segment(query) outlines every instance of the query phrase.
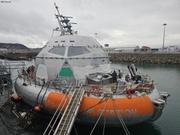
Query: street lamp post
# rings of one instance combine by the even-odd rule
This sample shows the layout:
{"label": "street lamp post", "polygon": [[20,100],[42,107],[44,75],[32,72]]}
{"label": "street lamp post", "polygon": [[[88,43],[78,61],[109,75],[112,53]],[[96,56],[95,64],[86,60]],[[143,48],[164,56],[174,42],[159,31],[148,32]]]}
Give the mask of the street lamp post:
{"label": "street lamp post", "polygon": [[168,24],[164,23],[163,26],[164,26],[163,29],[163,44],[162,48],[164,51],[165,38],[166,25]]}

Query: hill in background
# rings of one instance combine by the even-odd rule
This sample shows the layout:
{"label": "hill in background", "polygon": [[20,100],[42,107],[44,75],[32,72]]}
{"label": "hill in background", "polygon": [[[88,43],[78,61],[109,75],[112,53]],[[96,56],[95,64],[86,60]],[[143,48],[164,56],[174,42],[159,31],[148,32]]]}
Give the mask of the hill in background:
{"label": "hill in background", "polygon": [[12,60],[25,59],[31,59],[33,58],[40,52],[42,48],[29,48],[26,46],[22,44],[16,43],[0,43],[0,59],[8,59]]}
{"label": "hill in background", "polygon": [[29,50],[31,49],[25,46],[25,45],[17,43],[0,43],[0,48],[5,49],[20,49]]}

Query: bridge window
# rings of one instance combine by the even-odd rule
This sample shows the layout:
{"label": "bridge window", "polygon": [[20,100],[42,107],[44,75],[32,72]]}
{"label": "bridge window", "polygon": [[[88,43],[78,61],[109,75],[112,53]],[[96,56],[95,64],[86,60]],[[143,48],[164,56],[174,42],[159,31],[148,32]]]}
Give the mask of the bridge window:
{"label": "bridge window", "polygon": [[58,46],[54,47],[48,51],[51,53],[59,55],[64,56],[65,52],[65,49],[67,49],[63,46]]}
{"label": "bridge window", "polygon": [[68,56],[73,56],[85,54],[89,53],[89,50],[84,46],[70,46],[68,50]]}

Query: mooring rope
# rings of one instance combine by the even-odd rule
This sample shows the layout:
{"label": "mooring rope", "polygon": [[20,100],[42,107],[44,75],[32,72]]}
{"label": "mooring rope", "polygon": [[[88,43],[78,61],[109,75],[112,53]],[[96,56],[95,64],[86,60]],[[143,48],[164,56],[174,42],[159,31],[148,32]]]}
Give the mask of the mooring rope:
{"label": "mooring rope", "polygon": [[102,135],[106,134],[105,133],[105,129],[106,121],[106,117],[104,115],[104,117],[103,130]]}
{"label": "mooring rope", "polygon": [[51,82],[50,80],[47,85],[46,89],[41,100],[40,104],[42,105],[43,103],[44,98],[47,92]]}
{"label": "mooring rope", "polygon": [[46,82],[44,82],[38,94],[36,99],[36,103],[38,103],[39,97],[44,87],[45,83]]}
{"label": "mooring rope", "polygon": [[78,132],[76,126],[75,128],[75,123],[74,126],[73,125],[75,132],[75,134],[78,135]]}
{"label": "mooring rope", "polygon": [[84,113],[98,105],[101,104],[107,100],[103,100],[105,99],[104,95],[100,100],[99,102],[98,102],[94,105],[93,105],[90,107],[81,111],[80,112],[80,113]]}
{"label": "mooring rope", "polygon": [[104,109],[105,111],[107,104],[107,100],[103,109],[96,122],[93,128],[90,133],[90,135],[93,135],[91,134],[95,131],[94,130],[96,127],[101,117],[104,112]]}
{"label": "mooring rope", "polygon": [[118,119],[122,125],[124,130],[126,134],[127,135],[131,135],[122,117],[120,113],[118,116],[117,111],[115,108],[117,108],[115,106],[115,102],[113,100],[114,111],[118,118]]}

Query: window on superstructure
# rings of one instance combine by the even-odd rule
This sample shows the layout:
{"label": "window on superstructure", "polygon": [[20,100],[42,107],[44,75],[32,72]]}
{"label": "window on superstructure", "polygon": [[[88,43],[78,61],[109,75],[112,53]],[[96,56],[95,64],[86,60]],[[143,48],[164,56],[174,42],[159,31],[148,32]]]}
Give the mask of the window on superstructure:
{"label": "window on superstructure", "polygon": [[73,56],[85,54],[89,53],[89,50],[84,46],[70,46],[68,50],[68,56]]}
{"label": "window on superstructure", "polygon": [[66,49],[64,46],[56,46],[54,47],[48,51],[48,52],[59,55],[64,56],[65,52],[65,48]]}

